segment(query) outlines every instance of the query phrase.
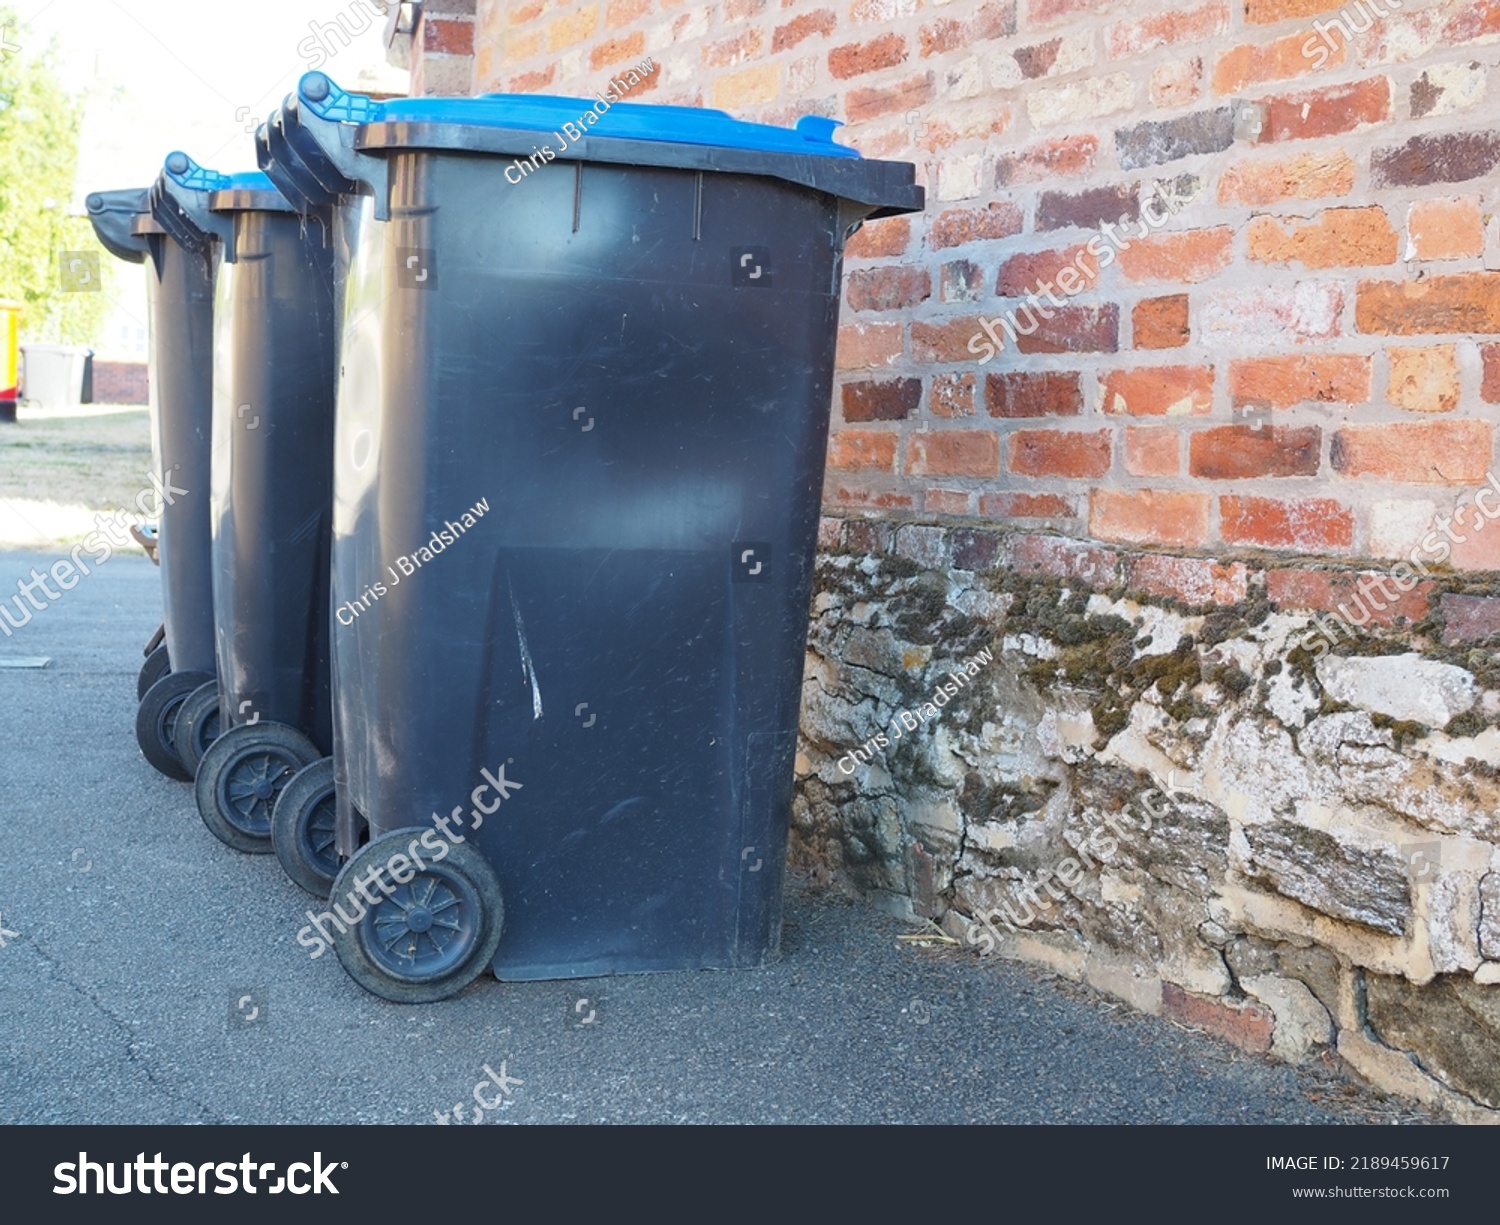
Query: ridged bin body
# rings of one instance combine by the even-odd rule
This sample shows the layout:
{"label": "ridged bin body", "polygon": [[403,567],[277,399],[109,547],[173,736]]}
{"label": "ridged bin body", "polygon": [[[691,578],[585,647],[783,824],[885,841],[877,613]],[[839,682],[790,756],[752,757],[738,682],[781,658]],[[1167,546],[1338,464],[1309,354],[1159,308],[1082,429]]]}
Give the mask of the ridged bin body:
{"label": "ridged bin body", "polygon": [[225,727],[263,720],[286,724],[307,734],[324,754],[332,751],[329,600],[334,382],[333,256],[320,231],[291,212],[242,209],[232,212],[235,259],[221,266],[217,291],[214,356],[213,487],[213,555],[221,718]]}
{"label": "ridged bin body", "polygon": [[811,583],[829,421],[843,241],[860,217],[921,207],[909,167],[800,153],[802,133],[776,133],[792,154],[653,140],[653,119],[733,126],[718,113],[620,106],[607,117],[632,139],[595,139],[519,175],[515,167],[545,136],[493,122],[506,97],[454,101],[479,127],[424,100],[383,108],[313,75],[261,133],[262,167],[291,197],[331,210],[344,273],[335,466],[333,642],[341,852],[351,853],[363,818],[370,835],[443,823],[479,846],[499,878],[506,920],[492,968],[501,979],[531,979],[761,964],[776,954]]}

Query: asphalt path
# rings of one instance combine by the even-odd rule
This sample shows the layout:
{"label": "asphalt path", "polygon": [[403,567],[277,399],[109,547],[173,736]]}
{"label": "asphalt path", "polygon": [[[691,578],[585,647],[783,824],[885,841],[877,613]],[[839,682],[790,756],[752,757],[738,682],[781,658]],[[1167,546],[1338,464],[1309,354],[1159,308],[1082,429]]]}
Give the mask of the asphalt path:
{"label": "asphalt path", "polygon": [[[116,556],[0,644],[0,1123],[525,1123],[529,1122],[1154,1123],[1421,1122],[1425,1116],[1355,1087],[1330,1068],[1294,1069],[1252,1056],[1030,968],[896,939],[911,928],[861,902],[793,885],[780,962],[764,971],[666,974],[504,985],[487,976],[452,1001],[412,1008],[388,1004],[358,989],[329,953],[315,960],[295,939],[311,900],[285,879],[273,857],[235,854],[202,827],[188,786],[160,777],[141,759],[132,734],[141,647],[160,619],[158,572],[143,558]],[[19,580],[63,554],[0,552],[0,600]],[[7,666],[40,656],[45,668]]]}

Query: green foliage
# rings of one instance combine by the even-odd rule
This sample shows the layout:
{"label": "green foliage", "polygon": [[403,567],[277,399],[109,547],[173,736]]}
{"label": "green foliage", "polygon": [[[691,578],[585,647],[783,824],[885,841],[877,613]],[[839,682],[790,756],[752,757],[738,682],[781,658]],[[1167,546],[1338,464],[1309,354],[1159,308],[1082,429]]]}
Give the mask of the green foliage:
{"label": "green foliage", "polygon": [[112,258],[100,247],[86,216],[68,216],[76,171],[82,112],[81,102],[63,89],[55,72],[53,48],[28,46],[14,11],[0,6],[0,25],[6,26],[11,44],[21,44],[21,50],[0,58],[0,297],[22,303],[21,330],[24,339],[66,343],[88,343],[95,340],[106,315],[108,292],[65,290],[66,253],[88,254],[101,277],[110,277]]}

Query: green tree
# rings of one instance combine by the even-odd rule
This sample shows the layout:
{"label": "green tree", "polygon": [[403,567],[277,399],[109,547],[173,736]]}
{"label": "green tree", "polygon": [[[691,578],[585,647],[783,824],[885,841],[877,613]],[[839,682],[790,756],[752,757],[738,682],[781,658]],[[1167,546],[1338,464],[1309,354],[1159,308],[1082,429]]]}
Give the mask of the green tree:
{"label": "green tree", "polygon": [[[0,27],[7,46],[0,53],[0,297],[22,303],[21,334],[31,340],[86,344],[95,340],[106,315],[108,281],[111,259],[98,243],[87,217],[69,215],[76,172],[83,104],[61,86],[55,67],[55,46],[29,47],[14,10],[0,6]],[[80,290],[79,268],[87,268],[95,291]],[[70,269],[80,255],[91,257]]]}

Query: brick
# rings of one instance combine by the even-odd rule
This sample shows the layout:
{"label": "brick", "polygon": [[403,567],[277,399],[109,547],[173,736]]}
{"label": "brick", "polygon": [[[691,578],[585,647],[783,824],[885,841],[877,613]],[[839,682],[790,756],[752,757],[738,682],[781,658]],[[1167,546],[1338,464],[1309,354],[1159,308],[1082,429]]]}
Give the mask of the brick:
{"label": "brick", "polygon": [[844,521],[835,517],[821,516],[819,522],[817,544],[818,550],[829,551],[838,550],[842,545],[844,530]]}
{"label": "brick", "polygon": [[1344,299],[1342,286],[1335,283],[1298,282],[1266,288],[1215,291],[1199,308],[1199,340],[1203,343],[1269,347],[1326,340],[1339,335]]}
{"label": "brick", "polygon": [[1330,150],[1314,153],[1303,153],[1284,159],[1262,159],[1238,162],[1226,168],[1220,179],[1218,197],[1220,204],[1257,207],[1291,199],[1315,199],[1332,196],[1346,196],[1354,189],[1355,162],[1342,151]]}
{"label": "brick", "polygon": [[1279,219],[1263,216],[1253,218],[1247,230],[1248,257],[1258,262],[1285,263],[1298,262],[1312,268],[1382,265],[1396,263],[1398,240],[1384,209],[1377,205],[1361,208],[1327,209],[1314,220],[1300,223],[1294,220],[1287,230]]}
{"label": "brick", "polygon": [[986,104],[964,108],[944,107],[940,115],[927,120],[920,136],[919,146],[931,152],[941,152],[964,140],[975,139],[989,140],[1004,134],[1010,125],[1012,114],[1009,107]]}
{"label": "brick", "polygon": [[1118,251],[1118,259],[1123,275],[1130,281],[1160,280],[1191,284],[1211,278],[1227,267],[1232,259],[1232,232],[1227,226],[1212,229],[1192,230],[1167,234],[1132,241]]}
{"label": "brick", "polygon": [[734,35],[708,44],[702,48],[701,59],[705,67],[714,68],[730,67],[744,63],[758,56],[762,48],[763,36],[758,28],[752,27]]}
{"label": "brick", "polygon": [[1391,403],[1406,410],[1420,412],[1447,412],[1457,407],[1460,395],[1459,373],[1456,346],[1451,344],[1431,346],[1405,346],[1388,348],[1387,357],[1390,372],[1387,397]]}
{"label": "brick", "polygon": [[1189,439],[1189,473],[1196,478],[1218,480],[1317,475],[1320,466],[1322,431],[1316,426],[1296,427],[1229,425],[1194,433]]}
{"label": "brick", "polygon": [[472,56],[474,51],[474,22],[444,20],[428,17],[421,22],[423,49],[424,53]]}
{"label": "brick", "polygon": [[1101,77],[1094,76],[1052,87],[1033,87],[1025,92],[1026,110],[1033,126],[1038,128],[1088,120],[1131,109],[1135,102],[1134,82],[1130,74],[1122,72]]}
{"label": "brick", "polygon": [[[1085,250],[1083,243],[1070,247],[1017,254],[1004,261],[1000,266],[996,283],[996,294],[1007,297],[1023,297],[1035,291],[1044,283],[1054,284],[1060,269],[1073,263]],[[1096,266],[1090,260],[1088,266]]]}
{"label": "brick", "polygon": [[1381,572],[1331,572],[1300,569],[1271,569],[1265,575],[1267,599],[1277,608],[1339,613],[1340,606],[1357,611],[1361,609],[1376,625],[1393,626],[1403,622],[1414,624],[1427,617],[1435,584],[1423,581],[1404,593],[1391,583],[1389,574]]}
{"label": "brick", "polygon": [[894,473],[899,436],[893,432],[845,429],[832,431],[827,465],[831,468],[848,471],[876,471]]}
{"label": "brick", "polygon": [[1338,6],[1331,0],[1244,0],[1245,22],[1252,24],[1269,24],[1296,18],[1309,18],[1329,11]]}
{"label": "brick", "polygon": [[974,362],[977,352],[968,348],[972,338],[982,334],[979,316],[965,316],[936,322],[914,321],[910,324],[913,359],[918,362]]}
{"label": "brick", "polygon": [[1110,415],[1153,416],[1201,416],[1211,412],[1215,369],[1211,366],[1169,365],[1165,366],[1147,366],[1110,371],[1100,376],[1099,411]]}
{"label": "brick", "polygon": [[1482,377],[1480,393],[1483,401],[1487,403],[1500,403],[1500,344],[1481,345]]}
{"label": "brick", "polygon": [[1061,519],[1076,518],[1077,511],[1072,499],[1058,494],[1008,493],[982,494],[980,501],[980,515],[986,518],[1006,518]]}
{"label": "brick", "polygon": [[946,18],[922,27],[919,35],[922,57],[945,54],[950,51],[971,46],[975,43],[1013,35],[1018,30],[1015,0],[995,0],[982,6],[970,20],[964,21]]}
{"label": "brick", "polygon": [[1018,206],[1007,201],[996,201],[982,208],[964,208],[947,210],[936,217],[929,232],[929,246],[935,250],[977,242],[1014,236],[1021,232],[1024,215]]}
{"label": "brick", "polygon": [[874,258],[902,255],[906,250],[910,241],[911,228],[909,217],[896,217],[865,222],[846,245],[846,256],[852,258]]}
{"label": "brick", "polygon": [[[606,26],[611,29],[617,29],[649,13],[652,7],[652,0],[612,0],[607,9],[606,16]],[[538,0],[526,6],[540,12],[543,4]],[[511,10],[512,15],[511,20],[515,20],[516,6],[512,5]]]}
{"label": "brick", "polygon": [[556,64],[548,64],[545,70],[537,70],[521,74],[510,79],[507,85],[507,91],[517,93],[539,92],[551,86],[555,78]]}
{"label": "brick", "polygon": [[1220,498],[1220,530],[1226,544],[1250,544],[1268,549],[1297,549],[1303,552],[1320,553],[1335,549],[1348,549],[1355,541],[1355,517],[1349,508],[1331,498],[1296,498],[1285,501],[1275,498]]}
{"label": "brick", "polygon": [[761,13],[765,8],[767,0],[727,0],[723,11],[725,16],[728,20],[735,21]]}
{"label": "brick", "polygon": [[878,556],[890,554],[893,550],[896,524],[882,521],[859,520],[846,522],[844,534],[846,548],[852,551]]}
{"label": "brick", "polygon": [[507,40],[504,46],[503,58],[506,63],[514,63],[534,57],[541,52],[544,41],[544,32],[538,29],[525,34],[514,36]]}
{"label": "brick", "polygon": [[1139,477],[1174,476],[1180,472],[1180,434],[1175,428],[1128,426],[1124,432],[1124,468],[1130,475]]}
{"label": "brick", "polygon": [[925,269],[909,266],[892,266],[856,270],[846,276],[846,301],[851,309],[858,311],[886,311],[908,308],[928,299],[931,294],[931,277]]}
{"label": "brick", "polygon": [[1224,95],[1238,94],[1248,86],[1293,78],[1330,65],[1337,67],[1343,64],[1346,56],[1346,44],[1342,42],[1320,62],[1314,65],[1312,58],[1302,52],[1308,40],[1306,32],[1301,30],[1267,44],[1242,44],[1231,49],[1220,56],[1215,65],[1213,80],[1215,92]]}
{"label": "brick", "polygon": [[1120,580],[1120,558],[1117,552],[1093,544],[1065,538],[1039,535],[1022,535],[1009,538],[1006,545],[1006,564],[1014,571],[1024,577],[1050,577],[1079,581],[1096,590],[1110,588]]}
{"label": "brick", "polygon": [[1454,132],[1413,136],[1400,146],[1375,150],[1371,156],[1372,182],[1375,187],[1423,186],[1438,183],[1453,183],[1474,180],[1489,174],[1500,164],[1500,131]]}
{"label": "brick", "polygon": [[1075,372],[1031,371],[1009,371],[986,375],[985,400],[988,415],[996,418],[1011,419],[1078,416],[1082,411],[1083,403],[1079,374]]}
{"label": "brick", "polygon": [[1100,477],[1110,470],[1112,459],[1111,431],[1105,430],[1090,433],[1044,429],[1015,431],[1009,437],[1009,471],[1025,475],[1077,478]]}
{"label": "brick", "polygon": [[[1483,100],[1487,91],[1487,67],[1477,62],[1432,65],[1410,84],[1409,94],[1412,119],[1458,113],[1478,106]],[[1496,3],[1495,11],[1500,14],[1500,3]]]}
{"label": "brick", "polygon": [[1474,526],[1475,520],[1484,520],[1484,515],[1465,508],[1460,508],[1458,526],[1449,562],[1456,571],[1500,571],[1500,532],[1482,530]]}
{"label": "brick", "polygon": [[1115,132],[1115,141],[1120,167],[1127,170],[1162,164],[1189,156],[1222,152],[1234,143],[1234,112],[1232,107],[1226,106],[1164,120],[1147,120]]}
{"label": "brick", "polygon": [[1448,645],[1480,643],[1500,632],[1500,598],[1447,593],[1441,596],[1439,603],[1444,623],[1443,642]]}
{"label": "brick", "polygon": [[1119,320],[1119,304],[1108,303],[1093,306],[1072,305],[1056,308],[1048,307],[1051,318],[1041,317],[1030,335],[1017,335],[1017,348],[1023,353],[1115,352],[1118,348]]}
{"label": "brick", "polygon": [[1190,339],[1188,294],[1175,294],[1143,300],[1132,309],[1132,328],[1133,346],[1138,349],[1165,349],[1185,346]]}
{"label": "brick", "polygon": [[[1163,982],[1162,987],[1163,1015],[1180,1023],[1207,1031],[1250,1053],[1263,1054],[1270,1051],[1275,1024],[1274,1014],[1262,1004],[1247,1001],[1239,1005],[1190,994],[1174,984]],[[1247,10],[1268,7],[1273,3],[1290,6],[1299,0],[1247,0]]]}
{"label": "brick", "polygon": [[780,93],[780,65],[774,61],[755,65],[718,78],[712,84],[713,107],[732,111],[774,101]]}
{"label": "brick", "polygon": [[1184,42],[1198,42],[1216,38],[1227,31],[1230,17],[1228,5],[1220,1],[1189,9],[1169,12],[1134,21],[1121,22],[1109,27],[1105,37],[1109,56],[1114,59],[1134,58],[1158,47]]}
{"label": "brick", "polygon": [[846,119],[852,123],[860,123],[894,112],[904,112],[921,109],[931,102],[934,96],[934,79],[931,72],[910,77],[899,83],[878,88],[866,88],[850,90],[845,97]]}
{"label": "brick", "polygon": [[772,36],[772,52],[776,53],[795,47],[808,38],[816,36],[826,37],[832,34],[837,25],[837,15],[833,9],[823,9],[814,12],[801,14],[785,24],[777,27]]}
{"label": "brick", "polygon": [[827,60],[830,73],[835,79],[842,80],[896,66],[906,59],[906,41],[900,34],[889,33],[864,43],[848,44],[829,50]]}
{"label": "brick", "polygon": [[1361,355],[1320,353],[1312,356],[1262,357],[1232,360],[1229,367],[1229,391],[1234,407],[1263,402],[1280,410],[1308,402],[1357,404],[1368,401],[1371,390],[1371,358]]}
{"label": "brick", "polygon": [[1249,569],[1242,563],[1223,564],[1206,559],[1177,557],[1159,554],[1143,554],[1128,558],[1126,564],[1126,584],[1128,589],[1159,597],[1179,599],[1190,605],[1230,605],[1244,602],[1248,593]]}
{"label": "brick", "polygon": [[534,20],[544,12],[546,8],[547,0],[522,0],[522,2],[510,5],[506,14],[508,22],[513,25],[519,25]]}
{"label": "brick", "polygon": [[846,382],[842,389],[843,420],[847,423],[857,423],[891,420],[903,420],[915,413],[921,401],[922,383],[917,377],[884,381],[866,381]]}
{"label": "brick", "polygon": [[950,516],[967,516],[971,513],[970,509],[973,495],[966,491],[930,489],[923,493],[923,510],[929,513]]}
{"label": "brick", "polygon": [[[882,511],[913,509],[914,498],[908,494],[841,484],[836,486],[826,495],[828,503],[836,507]],[[851,531],[849,547],[858,548],[853,542],[853,536]]]}
{"label": "brick", "polygon": [[1476,272],[1454,275],[1432,276],[1420,281],[1360,281],[1356,301],[1356,324],[1361,333],[1405,335],[1436,333],[1500,333],[1500,272]]}
{"label": "brick", "polygon": [[846,370],[888,366],[899,360],[902,354],[903,326],[898,322],[854,322],[841,325],[838,334],[835,365],[838,370]]}
{"label": "brick", "polygon": [[590,66],[596,70],[625,60],[638,60],[644,53],[644,32],[637,32],[625,38],[609,40],[595,47],[590,55]]}
{"label": "brick", "polygon": [[1024,79],[1033,80],[1070,74],[1092,66],[1096,59],[1092,30],[1084,30],[1070,34],[1052,38],[1044,42],[1016,49],[1011,53]]}
{"label": "brick", "polygon": [[1451,6],[1456,10],[1442,29],[1441,40],[1445,45],[1455,46],[1474,41],[1493,41],[1500,36],[1500,4],[1493,0],[1478,0],[1478,3],[1462,3]]}
{"label": "brick", "polygon": [[1309,139],[1339,135],[1353,131],[1361,126],[1384,122],[1392,117],[1391,83],[1387,77],[1379,76],[1362,81],[1293,94],[1272,96],[1261,100],[1265,108],[1265,123],[1257,143]]}
{"label": "brick", "polygon": [[1035,228],[1039,232],[1075,227],[1097,230],[1103,222],[1133,221],[1139,217],[1139,203],[1136,185],[1120,184],[1090,188],[1077,192],[1046,191],[1041,194],[1038,201]]}
{"label": "brick", "polygon": [[1493,447],[1493,427],[1490,422],[1470,420],[1443,420],[1430,422],[1354,425],[1345,425],[1335,432],[1330,460],[1335,471],[1350,477],[1372,476],[1386,481],[1445,485],[1478,483],[1486,476]]}
{"label": "brick", "polygon": [[1202,93],[1203,62],[1199,56],[1170,62],[1153,69],[1149,85],[1149,93],[1152,105],[1163,108],[1171,108],[1186,105],[1196,100]]}
{"label": "brick", "polygon": [[996,161],[995,183],[998,187],[1045,181],[1054,181],[1058,178],[1082,175],[1093,169],[1098,147],[1098,137],[1086,134],[1046,140],[1016,152],[1003,154]]}
{"label": "brick", "polygon": [[993,477],[999,474],[999,439],[990,431],[968,429],[924,432],[911,435],[908,440],[908,474],[915,476],[956,476]]}
{"label": "brick", "polygon": [[1151,490],[1125,491],[1095,488],[1090,495],[1089,531],[1100,540],[1126,543],[1172,545],[1183,547],[1203,546],[1208,540],[1209,497],[1200,493]]}
{"label": "brick", "polygon": [[968,260],[959,260],[942,264],[939,271],[940,299],[944,302],[977,302],[985,296],[984,271],[979,264]]}
{"label": "brick", "polygon": [[956,569],[973,571],[987,569],[994,565],[996,559],[999,555],[1002,542],[1001,537],[992,532],[964,528],[952,531],[949,542],[953,564]]}
{"label": "brick", "polygon": [[976,380],[972,373],[958,374],[941,374],[933,377],[929,397],[929,406],[933,414],[939,418],[952,419],[975,415],[974,395]]}
{"label": "brick", "polygon": [[1442,260],[1480,257],[1483,253],[1485,242],[1484,224],[1478,196],[1467,195],[1457,197],[1428,199],[1414,202],[1409,207],[1407,218],[1408,241],[1404,256],[1406,260]]}
{"label": "brick", "polygon": [[549,51],[555,52],[580,43],[592,35],[597,27],[598,15],[598,5],[590,4],[578,8],[572,12],[551,22],[547,27],[547,46]]}

